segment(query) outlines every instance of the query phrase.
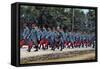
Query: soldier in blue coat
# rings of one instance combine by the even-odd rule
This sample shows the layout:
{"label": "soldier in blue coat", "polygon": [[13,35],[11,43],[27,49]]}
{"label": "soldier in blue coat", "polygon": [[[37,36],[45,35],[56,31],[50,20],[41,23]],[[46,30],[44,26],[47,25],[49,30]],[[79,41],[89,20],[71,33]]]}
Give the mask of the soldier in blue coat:
{"label": "soldier in blue coat", "polygon": [[70,39],[69,37],[69,33],[67,29],[66,28],[65,35],[64,39],[65,38],[64,46],[67,47]]}
{"label": "soldier in blue coat", "polygon": [[37,35],[38,43],[40,41],[42,36],[42,32],[40,28],[37,28]]}
{"label": "soldier in blue coat", "polygon": [[66,34],[63,29],[60,29],[60,33],[61,37],[60,40],[61,38],[61,50],[60,48],[61,52],[64,48],[64,43],[66,40]]}
{"label": "soldier in blue coat", "polygon": [[91,35],[91,39],[90,40],[93,45],[93,49],[96,45],[96,36],[93,32]]}
{"label": "soldier in blue coat", "polygon": [[48,39],[51,49],[51,50],[55,50],[55,41],[56,33],[54,28],[48,28],[48,33],[46,37]]}
{"label": "soldier in blue coat", "polygon": [[82,47],[84,47],[84,43],[85,37],[83,32],[81,32],[80,37],[80,39]]}
{"label": "soldier in blue coat", "polygon": [[87,48],[86,44],[87,45],[88,36],[87,36],[86,32],[83,32],[81,36],[82,40],[82,47],[86,46]]}
{"label": "soldier in blue coat", "polygon": [[27,35],[28,36],[29,35],[29,31],[30,31],[26,23],[23,25],[23,31],[19,33],[21,34],[20,39],[21,39],[20,42],[20,47],[24,46],[23,45],[28,43]]}
{"label": "soldier in blue coat", "polygon": [[69,37],[68,35],[70,45],[68,46],[71,47],[73,48],[74,47],[75,37],[75,32],[71,32],[73,31],[69,32]]}
{"label": "soldier in blue coat", "polygon": [[47,31],[45,27],[44,26],[41,30],[42,34],[41,32],[41,39],[45,39],[47,34]]}
{"label": "soldier in blue coat", "polygon": [[74,37],[74,46],[77,47],[81,47],[81,38],[79,30],[78,32],[75,32]]}
{"label": "soldier in blue coat", "polygon": [[30,31],[26,23],[22,26],[24,26],[24,30],[23,31],[22,36],[26,43],[27,41],[27,36],[28,36]]}
{"label": "soldier in blue coat", "polygon": [[32,24],[32,28],[29,35],[28,34],[29,43],[29,47],[28,51],[30,52],[31,49],[33,44],[35,45],[36,50],[34,51],[38,51],[38,43],[37,32],[35,28],[35,26],[36,25]]}
{"label": "soldier in blue coat", "polygon": [[40,28],[38,27],[37,26],[37,31],[36,36],[37,34],[37,39],[39,50],[41,47],[40,42],[41,40],[42,32]]}
{"label": "soldier in blue coat", "polygon": [[66,30],[65,34],[66,38],[65,36],[66,41],[69,41],[69,37],[68,39],[69,34],[67,30]]}
{"label": "soldier in blue coat", "polygon": [[46,37],[47,37],[48,33],[47,29],[44,27],[41,29],[41,37],[40,46],[40,48],[42,44],[42,49],[44,49],[44,50],[48,48],[48,41]]}

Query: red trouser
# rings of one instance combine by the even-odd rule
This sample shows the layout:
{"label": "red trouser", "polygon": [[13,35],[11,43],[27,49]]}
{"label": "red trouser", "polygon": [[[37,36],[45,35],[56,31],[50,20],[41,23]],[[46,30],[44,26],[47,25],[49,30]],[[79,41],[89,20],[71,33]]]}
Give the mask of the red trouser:
{"label": "red trouser", "polygon": [[29,43],[29,48],[32,48],[33,42],[31,40]]}
{"label": "red trouser", "polygon": [[74,46],[80,46],[81,45],[81,41],[76,41],[75,43],[74,41]]}
{"label": "red trouser", "polygon": [[73,46],[73,43],[68,41],[65,41],[64,43],[65,47],[66,45],[69,46]]}
{"label": "red trouser", "polygon": [[20,41],[20,47],[21,47],[25,44],[25,40],[23,39],[21,40]]}
{"label": "red trouser", "polygon": [[[25,44],[25,40],[23,39],[21,40],[20,41],[20,47],[21,47]],[[33,42],[31,41],[28,43],[30,49],[31,47],[32,49]]]}
{"label": "red trouser", "polygon": [[44,43],[46,47],[48,44],[49,43],[47,39],[42,39],[39,44],[43,46],[44,46]]}
{"label": "red trouser", "polygon": [[70,42],[66,41],[64,43],[65,47],[67,44],[67,47],[69,43]]}

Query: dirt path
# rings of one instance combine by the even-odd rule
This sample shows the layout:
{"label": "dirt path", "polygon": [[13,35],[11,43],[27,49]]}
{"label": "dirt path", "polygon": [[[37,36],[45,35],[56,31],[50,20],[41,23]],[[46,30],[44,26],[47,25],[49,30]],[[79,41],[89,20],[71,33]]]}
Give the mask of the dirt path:
{"label": "dirt path", "polygon": [[55,62],[59,61],[57,62],[62,61],[70,61],[83,60],[88,60],[96,58],[95,57],[95,53],[93,52],[91,53],[80,55],[67,58],[63,58],[52,60],[47,61],[50,62],[57,61]]}
{"label": "dirt path", "polygon": [[51,62],[55,62],[68,61],[72,61],[85,60],[91,60],[95,59],[95,53],[91,53],[87,54],[76,56],[68,58],[63,58],[51,60],[48,60],[44,61],[46,60],[42,61],[34,61],[28,63],[40,63]]}
{"label": "dirt path", "polygon": [[95,50],[92,48],[80,48],[70,49],[66,48],[62,50],[64,51],[61,51],[57,49],[54,51],[53,51],[49,49],[44,51],[43,49],[42,51],[42,49],[36,52],[35,53],[33,48],[31,52],[27,52],[26,50],[28,49],[24,48],[21,48],[20,51],[20,58],[23,59],[21,58],[26,58],[34,56],[42,55],[55,53],[61,53],[65,52],[78,51],[91,50]]}
{"label": "dirt path", "polygon": [[95,50],[91,49],[83,49],[79,50],[75,51],[77,50],[68,50],[66,51],[67,50],[63,51],[58,52],[60,51],[56,52],[55,50],[55,54],[53,51],[53,53],[45,54],[39,54],[34,56],[23,58],[21,60],[21,64],[32,63],[41,63],[50,62],[54,62],[67,61],[71,61],[84,60],[91,60],[95,59]]}

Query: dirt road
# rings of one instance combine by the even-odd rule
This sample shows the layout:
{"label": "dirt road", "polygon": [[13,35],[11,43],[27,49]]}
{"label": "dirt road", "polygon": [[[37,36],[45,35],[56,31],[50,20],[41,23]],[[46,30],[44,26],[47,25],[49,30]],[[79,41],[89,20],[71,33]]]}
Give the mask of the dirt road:
{"label": "dirt road", "polygon": [[57,50],[53,51],[49,49],[50,50],[47,50],[43,51],[45,50],[40,50],[36,52],[35,53],[33,48],[31,52],[27,52],[25,48],[21,48],[20,56],[21,58],[20,57],[21,63],[21,64],[32,63],[38,63],[53,62],[65,61],[69,61],[84,60],[90,60],[95,59],[95,52],[94,48],[81,48],[69,49],[65,49],[62,51],[60,51],[56,49]]}
{"label": "dirt road", "polygon": [[36,52],[34,52],[34,48],[30,51],[32,52],[27,52],[26,50],[28,49],[24,48],[21,48],[20,51],[20,57],[23,58],[35,56],[40,55],[49,54],[56,53],[60,53],[72,51],[79,51],[90,50],[94,50],[94,48],[78,48],[70,49],[66,48],[62,50],[64,51],[61,51],[57,49],[55,51],[49,50],[51,49],[46,50],[42,50],[42,49]]}

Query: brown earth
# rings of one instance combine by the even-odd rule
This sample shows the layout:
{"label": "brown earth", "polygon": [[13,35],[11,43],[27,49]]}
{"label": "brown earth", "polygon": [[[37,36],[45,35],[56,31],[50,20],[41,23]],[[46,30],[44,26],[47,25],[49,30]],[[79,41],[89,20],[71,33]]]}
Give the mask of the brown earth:
{"label": "brown earth", "polygon": [[85,51],[81,50],[83,51],[73,51],[69,52],[71,51],[67,52],[56,53],[52,53],[48,54],[33,56],[24,58],[21,58],[21,63],[20,61],[21,64],[34,63],[40,63],[51,62],[55,62],[68,61],[72,61],[85,60],[94,60],[95,58],[95,50],[83,50]]}

